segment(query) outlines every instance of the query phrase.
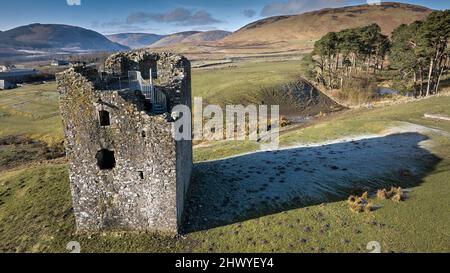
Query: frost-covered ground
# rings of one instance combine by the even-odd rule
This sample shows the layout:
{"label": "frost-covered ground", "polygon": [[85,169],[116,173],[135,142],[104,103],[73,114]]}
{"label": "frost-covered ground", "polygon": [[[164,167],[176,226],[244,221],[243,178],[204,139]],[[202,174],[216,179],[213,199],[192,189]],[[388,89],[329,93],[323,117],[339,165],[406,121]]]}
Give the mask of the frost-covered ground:
{"label": "frost-covered ground", "polygon": [[383,134],[362,136],[336,140],[325,143],[299,145],[275,151],[257,152],[219,160],[199,163],[195,165],[195,173],[189,207],[188,229],[193,230],[201,230],[291,209],[346,199],[351,193],[376,190],[385,187],[396,186],[409,187],[417,185],[426,174],[432,170],[439,160],[426,149],[430,144],[425,132],[434,130],[422,126],[406,123],[398,127],[390,129]]}

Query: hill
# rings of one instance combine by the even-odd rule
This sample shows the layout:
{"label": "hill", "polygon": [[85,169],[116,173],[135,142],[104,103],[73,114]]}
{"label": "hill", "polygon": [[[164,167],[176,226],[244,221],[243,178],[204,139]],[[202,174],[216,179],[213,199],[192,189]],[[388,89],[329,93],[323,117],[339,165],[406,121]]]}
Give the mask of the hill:
{"label": "hill", "polygon": [[154,45],[163,47],[156,50],[169,51],[184,54],[193,59],[249,58],[276,57],[274,58],[297,56],[308,52],[313,48],[314,42],[330,31],[339,31],[343,29],[365,26],[375,23],[379,24],[384,34],[390,34],[397,27],[402,24],[408,24],[418,20],[423,20],[433,11],[428,8],[416,5],[388,2],[378,5],[363,5],[321,10],[295,15],[286,15],[267,18],[249,24],[220,40],[193,44],[182,43],[178,44]]}
{"label": "hill", "polygon": [[160,40],[165,37],[165,35],[161,35],[144,33],[118,33],[120,34],[107,35],[106,37],[113,42],[127,46],[134,49],[143,48],[156,42]]}
{"label": "hill", "polygon": [[195,34],[192,35],[187,37],[183,40],[180,42],[185,43],[195,43],[193,44],[208,42],[220,40],[232,34],[232,32],[225,31],[221,30],[216,30],[212,31],[208,31]]}
{"label": "hill", "polygon": [[50,24],[32,24],[19,27],[9,30],[0,33],[0,48],[7,48],[15,50],[34,50],[38,51],[59,50],[71,52],[84,51],[117,51],[130,49],[128,47],[115,43],[111,41],[101,34],[97,32],[79,27],[66,25]]}
{"label": "hill", "polygon": [[172,45],[177,44],[181,42],[186,38],[193,35],[201,33],[202,32],[196,31],[187,31],[185,32],[181,32],[169,35],[152,44],[148,45],[151,47],[163,47]]}
{"label": "hill", "polygon": [[272,17],[260,20],[247,25],[237,31],[231,35],[222,40],[222,44],[245,44],[270,43],[285,41],[303,41],[305,42],[318,39],[327,33],[333,31],[339,31],[343,29],[365,26],[376,22],[381,27],[383,32],[390,35],[395,28],[402,24],[408,24],[423,19],[433,11],[425,7],[407,4],[389,2],[385,2],[380,5],[364,5],[321,10],[297,15]]}
{"label": "hill", "polygon": [[182,32],[169,35],[153,43],[149,43],[148,46],[153,47],[175,47],[181,45],[199,45],[211,42],[220,40],[232,34],[231,32],[220,30],[215,30],[211,31],[207,31],[203,32],[193,31]]}

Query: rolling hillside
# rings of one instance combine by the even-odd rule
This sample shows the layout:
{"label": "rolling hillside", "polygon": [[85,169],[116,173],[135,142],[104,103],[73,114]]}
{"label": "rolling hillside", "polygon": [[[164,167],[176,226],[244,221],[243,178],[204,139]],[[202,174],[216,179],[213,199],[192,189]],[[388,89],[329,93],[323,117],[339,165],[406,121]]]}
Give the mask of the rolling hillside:
{"label": "rolling hillside", "polygon": [[343,29],[364,26],[374,23],[379,24],[385,34],[390,34],[399,24],[408,24],[417,20],[422,20],[432,12],[430,8],[407,4],[386,2],[378,6],[364,5],[321,10],[297,15],[276,16],[264,19],[251,23],[232,33],[219,30],[202,32],[196,31],[189,31],[163,36],[153,34],[127,33],[113,35],[106,37],[96,32],[78,27],[62,25],[52,25],[34,24],[20,27],[0,33],[0,56],[31,54],[35,51],[53,51],[57,50],[67,52],[90,51],[115,51],[133,48],[151,47],[155,51],[169,51],[183,54],[192,59],[222,59],[248,57],[252,58],[290,56],[298,56],[311,50],[315,41],[330,31],[338,31]]}
{"label": "rolling hillside", "polygon": [[164,35],[151,34],[143,33],[118,33],[120,34],[107,35],[106,37],[112,41],[129,47],[135,49],[142,48],[152,44],[160,40],[166,36]]}
{"label": "rolling hillside", "polygon": [[232,34],[231,32],[220,30],[216,30],[212,31],[207,31],[203,32],[191,31],[177,33],[169,35],[152,44],[147,44],[151,47],[171,47],[183,45],[198,45],[207,44],[211,42],[218,41]]}
{"label": "rolling hillside", "polygon": [[363,26],[375,23],[379,24],[385,34],[390,34],[395,28],[401,24],[406,24],[423,19],[433,10],[424,7],[398,3],[386,2],[378,6],[373,6],[365,5],[332,9],[326,9],[297,15],[272,17],[260,20],[247,25],[221,41],[222,44],[245,44],[272,43],[286,41],[304,41],[317,40],[325,34],[332,31],[339,31],[343,29]]}
{"label": "rolling hillside", "polygon": [[198,34],[202,32],[194,31],[185,31],[187,32],[182,32],[169,35],[152,44],[149,44],[150,47],[163,47],[172,45],[177,44],[181,42],[186,38],[192,35]]}
{"label": "rolling hillside", "polygon": [[232,34],[231,32],[220,30],[215,30],[213,31],[208,31],[199,33],[189,36],[183,40],[182,39],[182,43],[193,43],[195,44],[220,40]]}
{"label": "rolling hillside", "polygon": [[72,52],[83,51],[116,51],[129,49],[128,47],[112,42],[100,33],[79,27],[65,25],[49,24],[32,24],[19,27],[6,31],[0,33],[0,48],[13,50],[44,51],[55,50]]}
{"label": "rolling hillside", "polygon": [[364,5],[321,10],[302,14],[271,17],[251,23],[222,39],[217,41],[193,44],[159,44],[152,47],[159,47],[155,50],[178,52],[191,58],[210,59],[252,57],[250,58],[290,56],[297,56],[310,51],[313,47],[314,42],[330,31],[339,31],[343,29],[364,26],[374,23],[379,24],[385,34],[390,34],[397,27],[402,24],[408,24],[425,18],[433,11],[428,8],[415,5],[387,2],[380,5]]}

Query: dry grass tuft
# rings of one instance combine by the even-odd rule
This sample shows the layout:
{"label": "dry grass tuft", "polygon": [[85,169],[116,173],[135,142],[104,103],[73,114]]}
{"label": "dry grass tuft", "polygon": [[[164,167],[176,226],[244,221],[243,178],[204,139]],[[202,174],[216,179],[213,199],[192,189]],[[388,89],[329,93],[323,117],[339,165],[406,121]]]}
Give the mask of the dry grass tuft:
{"label": "dry grass tuft", "polygon": [[348,198],[348,202],[350,210],[356,213],[369,212],[373,211],[375,209],[374,208],[373,204],[369,202],[368,197],[368,192],[364,192],[361,197],[355,196],[357,195],[352,195]]}
{"label": "dry grass tuft", "polygon": [[383,200],[390,200],[394,201],[398,203],[406,200],[406,194],[401,187],[395,188],[396,187],[391,187],[391,188],[388,192],[386,189],[378,190],[377,194],[377,198]]}

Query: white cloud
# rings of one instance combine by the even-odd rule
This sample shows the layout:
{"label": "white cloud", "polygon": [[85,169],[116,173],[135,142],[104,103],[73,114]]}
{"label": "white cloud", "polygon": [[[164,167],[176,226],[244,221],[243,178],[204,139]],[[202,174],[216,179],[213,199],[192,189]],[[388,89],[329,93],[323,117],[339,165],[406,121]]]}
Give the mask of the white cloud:
{"label": "white cloud", "polygon": [[254,17],[254,16],[256,13],[256,11],[252,9],[247,9],[243,11],[244,16],[250,18]]}
{"label": "white cloud", "polygon": [[185,8],[178,8],[162,13],[135,12],[129,15],[127,19],[127,24],[133,24],[153,22],[164,23],[174,23],[180,25],[199,26],[217,24],[223,22],[213,17],[211,14],[204,10],[193,11]]}
{"label": "white cloud", "polygon": [[[286,15],[295,14],[322,9],[323,8],[333,8],[351,4],[355,1],[345,0],[292,0],[288,0],[283,2],[274,2],[269,4],[265,6],[261,12],[261,16]],[[368,3],[365,1],[360,1],[363,3]]]}
{"label": "white cloud", "polygon": [[367,3],[370,5],[381,5],[381,0],[367,0]]}
{"label": "white cloud", "polygon": [[67,5],[72,6],[80,6],[81,4],[81,0],[66,0],[67,4]]}

